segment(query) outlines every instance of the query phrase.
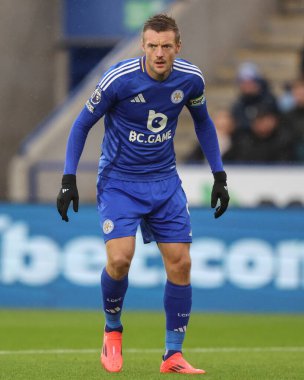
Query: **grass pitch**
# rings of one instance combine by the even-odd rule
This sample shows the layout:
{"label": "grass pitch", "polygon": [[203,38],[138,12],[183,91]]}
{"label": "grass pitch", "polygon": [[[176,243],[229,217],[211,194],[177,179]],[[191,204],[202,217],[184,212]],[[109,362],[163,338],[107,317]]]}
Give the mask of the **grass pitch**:
{"label": "grass pitch", "polygon": [[[0,310],[0,380],[26,380],[71,379],[75,380],[114,379],[160,379],[193,378],[193,375],[159,374],[159,368],[164,342],[164,317],[162,313],[125,312],[123,316],[124,330],[124,368],[120,374],[107,374],[100,366],[99,359],[103,322],[102,314],[97,312]],[[208,380],[292,380],[304,379],[304,315],[265,315],[203,314],[193,313],[190,322],[184,346],[184,355],[193,365],[207,370],[208,374],[198,376]]]}

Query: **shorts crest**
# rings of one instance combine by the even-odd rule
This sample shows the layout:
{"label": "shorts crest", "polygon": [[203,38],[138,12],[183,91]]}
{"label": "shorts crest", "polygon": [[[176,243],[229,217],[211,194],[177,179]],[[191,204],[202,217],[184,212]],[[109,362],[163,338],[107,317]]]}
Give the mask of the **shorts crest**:
{"label": "shorts crest", "polygon": [[106,234],[108,234],[112,232],[114,228],[114,224],[112,220],[108,219],[104,221],[103,226],[103,232]]}

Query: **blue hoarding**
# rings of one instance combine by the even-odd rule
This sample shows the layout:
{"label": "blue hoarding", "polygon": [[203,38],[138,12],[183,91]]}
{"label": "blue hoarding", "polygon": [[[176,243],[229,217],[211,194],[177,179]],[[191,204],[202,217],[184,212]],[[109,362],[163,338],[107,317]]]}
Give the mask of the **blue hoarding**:
{"label": "blue hoarding", "polygon": [[[302,210],[257,209],[245,210],[229,210],[222,218],[214,220],[212,210],[206,209],[191,209],[194,242],[191,247],[192,262],[193,309],[213,311],[288,312],[304,312],[304,215]],[[0,307],[99,308],[101,304],[100,289],[100,274],[105,262],[105,248],[102,238],[95,206],[82,206],[77,214],[71,214],[71,219],[69,223],[62,222],[54,206],[48,205],[17,205],[1,204],[0,209]],[[128,309],[161,309],[164,283],[166,279],[160,255],[155,244],[144,245],[138,233],[136,251],[129,277],[129,287],[125,304]]]}

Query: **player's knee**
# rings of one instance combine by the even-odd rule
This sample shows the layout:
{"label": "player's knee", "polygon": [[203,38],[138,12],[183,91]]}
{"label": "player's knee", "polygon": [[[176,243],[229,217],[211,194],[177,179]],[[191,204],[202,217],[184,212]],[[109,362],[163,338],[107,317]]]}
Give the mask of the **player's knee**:
{"label": "player's knee", "polygon": [[178,267],[180,273],[185,273],[183,274],[188,275],[190,273],[191,267],[191,261],[189,257],[185,257],[181,259],[178,265],[179,269]]}
{"label": "player's knee", "polygon": [[114,276],[116,278],[122,277],[126,275],[128,272],[131,264],[131,260],[129,257],[121,256],[115,256],[108,260],[108,266],[111,272]]}
{"label": "player's knee", "polygon": [[182,256],[176,260],[169,265],[170,271],[173,275],[180,277],[188,277],[190,273],[191,267],[191,262],[190,257],[186,256]]}

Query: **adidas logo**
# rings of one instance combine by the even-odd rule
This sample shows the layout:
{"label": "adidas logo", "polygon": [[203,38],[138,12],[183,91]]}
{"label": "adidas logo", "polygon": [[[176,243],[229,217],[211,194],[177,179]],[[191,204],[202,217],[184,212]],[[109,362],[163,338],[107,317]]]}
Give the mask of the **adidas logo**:
{"label": "adidas logo", "polygon": [[146,102],[145,98],[144,98],[142,93],[139,94],[134,98],[130,101],[132,102],[141,103],[146,103]]}
{"label": "adidas logo", "polygon": [[106,309],[106,312],[113,314],[117,313],[122,309],[118,307],[117,307],[113,309]]}
{"label": "adidas logo", "polygon": [[176,329],[174,329],[174,331],[179,332],[186,332],[187,326],[184,326],[180,327]]}

